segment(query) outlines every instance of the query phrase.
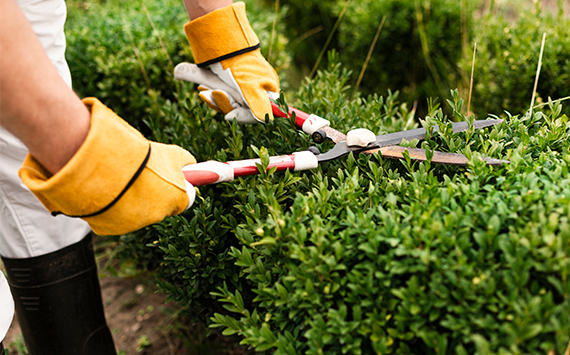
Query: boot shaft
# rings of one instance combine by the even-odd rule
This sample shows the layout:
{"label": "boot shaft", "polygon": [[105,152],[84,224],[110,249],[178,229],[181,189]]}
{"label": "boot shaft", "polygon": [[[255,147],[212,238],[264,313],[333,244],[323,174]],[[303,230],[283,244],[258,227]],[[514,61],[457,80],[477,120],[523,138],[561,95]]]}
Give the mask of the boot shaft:
{"label": "boot shaft", "polygon": [[26,344],[31,355],[69,354],[88,355],[116,355],[111,334],[106,324],[96,266],[90,234],[81,241],[54,252],[37,257],[22,259],[3,258],[9,282],[16,303],[16,312]]}

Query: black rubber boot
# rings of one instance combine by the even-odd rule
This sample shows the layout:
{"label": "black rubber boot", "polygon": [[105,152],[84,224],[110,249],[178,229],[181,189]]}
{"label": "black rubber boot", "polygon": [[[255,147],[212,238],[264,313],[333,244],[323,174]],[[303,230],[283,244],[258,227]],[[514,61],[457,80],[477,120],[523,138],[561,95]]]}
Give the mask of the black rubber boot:
{"label": "black rubber boot", "polygon": [[87,355],[116,355],[112,337],[105,320],[100,288],[90,234],[81,241],[54,252],[36,257],[22,259],[2,258],[7,272],[8,280],[15,300],[17,317],[30,355],[74,354]]}

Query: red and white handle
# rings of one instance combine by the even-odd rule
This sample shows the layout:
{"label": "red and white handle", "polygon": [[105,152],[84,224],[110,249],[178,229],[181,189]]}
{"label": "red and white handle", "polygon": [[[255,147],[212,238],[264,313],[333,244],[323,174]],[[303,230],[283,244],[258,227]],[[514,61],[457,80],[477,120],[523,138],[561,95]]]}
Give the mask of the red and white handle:
{"label": "red and white handle", "polygon": [[[257,165],[261,163],[261,159],[250,159],[246,160],[232,161],[226,163],[215,161],[208,161],[185,166],[182,170],[186,180],[194,186],[199,186],[231,181],[238,177],[259,174]],[[299,171],[313,169],[319,165],[316,156],[312,153],[308,151],[294,153],[290,155],[270,157],[269,160],[268,170],[274,167],[279,171],[290,169],[294,171]]]}
{"label": "red and white handle", "polygon": [[288,115],[279,109],[278,105],[271,101],[272,109],[274,116],[284,118],[290,118],[293,113],[295,113],[295,124],[298,128],[303,130],[306,134],[312,134],[317,130],[330,125],[330,121],[327,120],[319,116],[313,114],[309,114],[295,108],[289,106],[289,113]]}

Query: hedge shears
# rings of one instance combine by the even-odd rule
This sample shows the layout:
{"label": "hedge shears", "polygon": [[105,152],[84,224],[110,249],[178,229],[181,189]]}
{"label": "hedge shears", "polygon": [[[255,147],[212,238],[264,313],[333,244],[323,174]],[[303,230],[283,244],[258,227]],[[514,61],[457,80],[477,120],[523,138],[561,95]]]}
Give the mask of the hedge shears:
{"label": "hedge shears", "polygon": [[[302,171],[317,168],[320,164],[340,158],[352,153],[366,153],[371,154],[380,152],[383,157],[405,159],[405,151],[412,160],[424,161],[428,159],[425,149],[403,147],[398,145],[404,140],[424,139],[426,132],[425,128],[420,128],[375,136],[371,131],[364,129],[356,129],[345,134],[330,127],[330,122],[324,118],[290,107],[288,113],[283,112],[276,103],[272,101],[272,110],[275,117],[292,119],[294,113],[294,122],[295,126],[311,136],[316,143],[321,143],[328,139],[335,143],[334,148],[322,153],[315,147],[311,147],[307,150],[286,155],[270,157],[267,169]],[[258,165],[262,164],[261,159],[247,159],[227,162],[208,161],[185,166],[183,170],[186,180],[194,186],[199,186],[231,181],[238,177],[259,174]],[[175,68],[174,75],[176,79],[183,80],[225,91],[234,98],[242,97],[234,89],[226,84],[217,76],[207,69],[200,68],[195,65],[187,63],[181,63]],[[468,158],[461,154],[434,151],[430,161],[435,164],[458,165],[464,166],[468,164]],[[464,131],[473,128],[477,129],[491,126],[502,123],[501,118],[491,120],[477,120],[472,123],[466,122],[457,122],[451,124],[454,133]],[[489,158],[481,158],[489,165],[501,165],[509,162],[504,160]],[[247,107],[246,103],[238,101],[240,105]],[[433,131],[438,131],[439,127],[435,126]]]}

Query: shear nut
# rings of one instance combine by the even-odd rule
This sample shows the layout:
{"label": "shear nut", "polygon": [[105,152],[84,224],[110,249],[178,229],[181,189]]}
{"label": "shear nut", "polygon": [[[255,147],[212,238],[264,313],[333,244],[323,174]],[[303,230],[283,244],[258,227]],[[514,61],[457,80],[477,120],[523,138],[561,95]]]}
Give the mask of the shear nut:
{"label": "shear nut", "polygon": [[375,134],[371,131],[363,128],[358,128],[360,129],[355,129],[348,132],[347,135],[346,142],[348,146],[356,146],[365,147],[376,140]]}

